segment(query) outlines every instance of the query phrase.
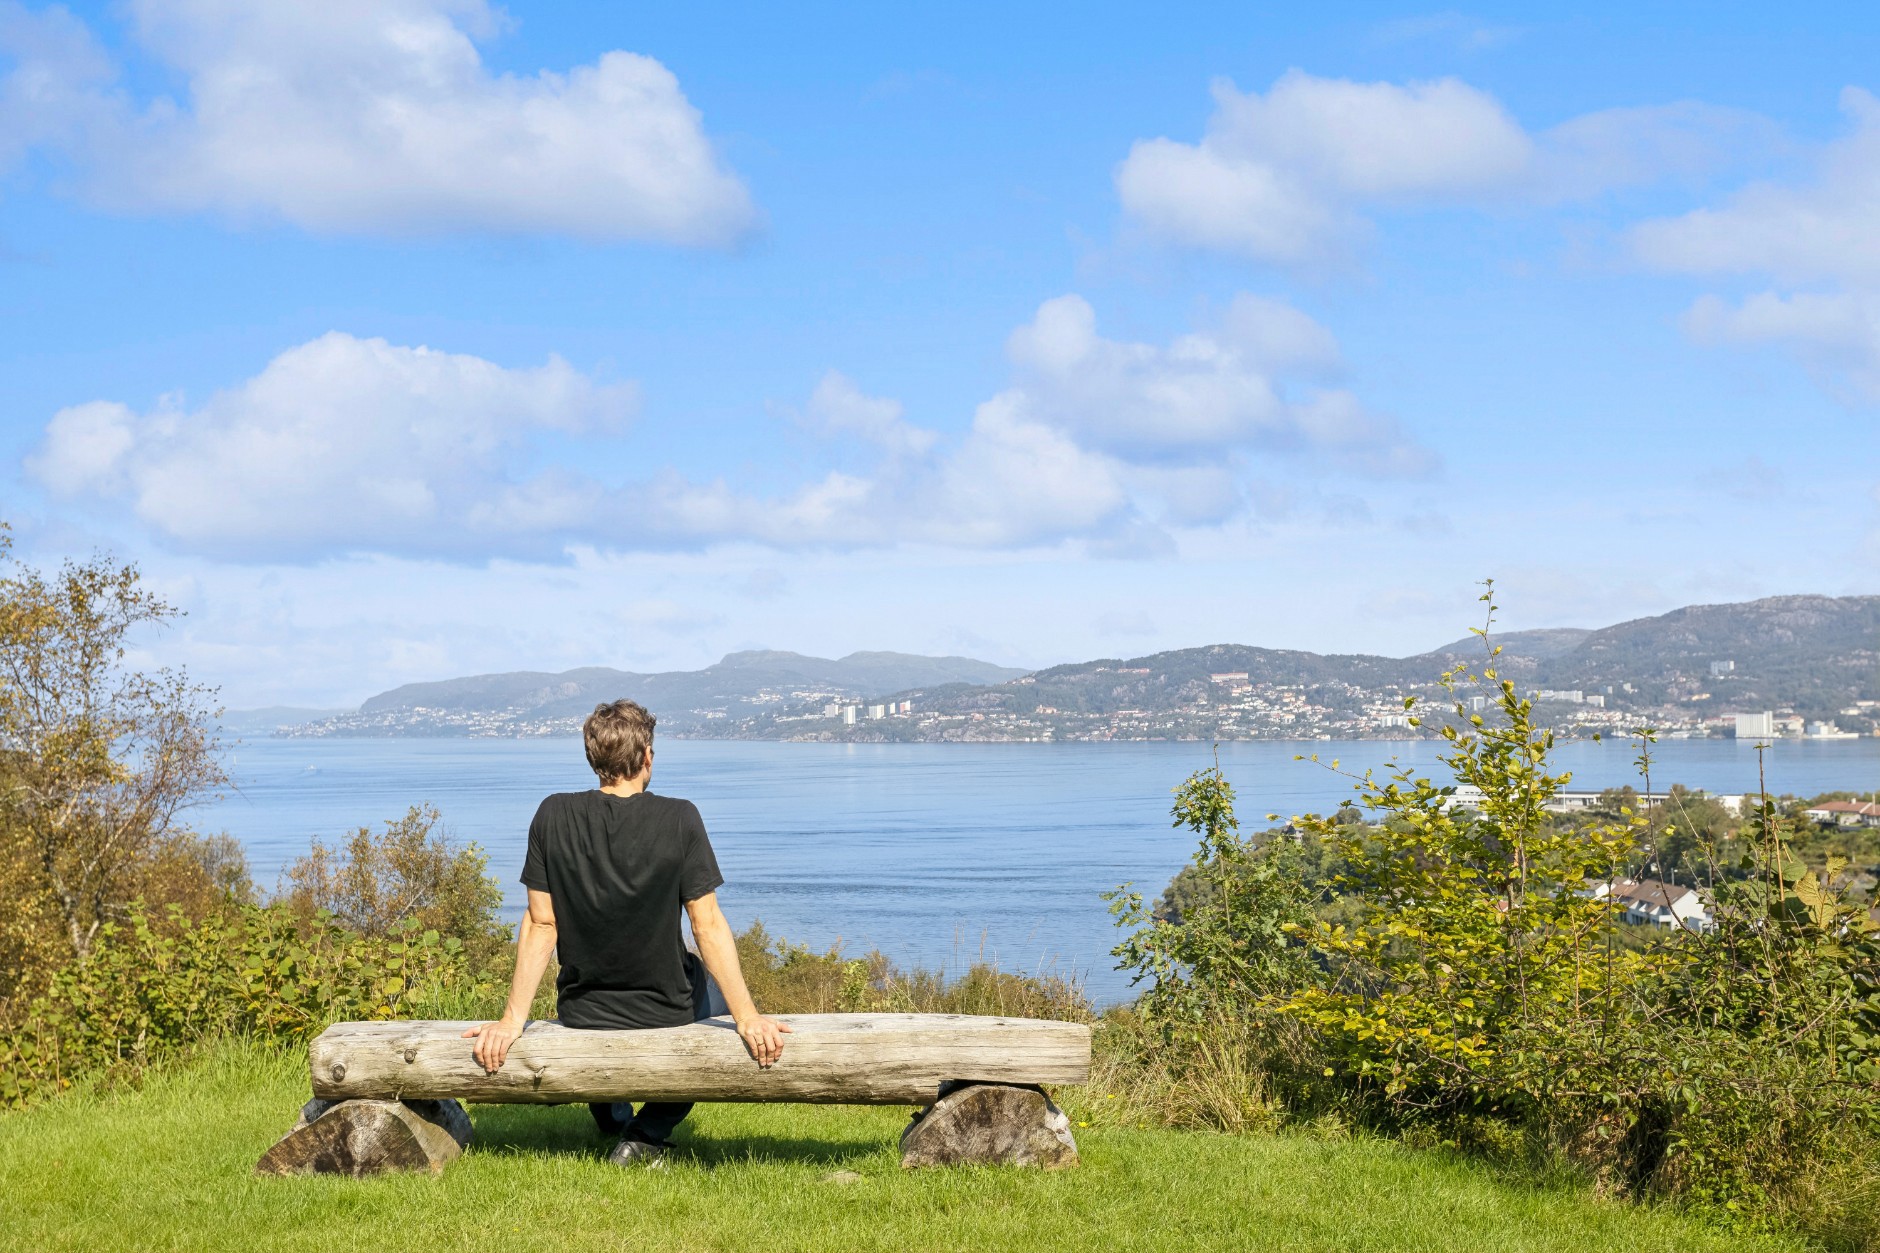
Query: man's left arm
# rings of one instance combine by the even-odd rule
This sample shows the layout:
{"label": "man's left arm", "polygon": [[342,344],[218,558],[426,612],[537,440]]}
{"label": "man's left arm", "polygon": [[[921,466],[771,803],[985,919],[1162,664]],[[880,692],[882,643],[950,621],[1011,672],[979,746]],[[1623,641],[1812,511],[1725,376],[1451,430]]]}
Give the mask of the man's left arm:
{"label": "man's left arm", "polygon": [[779,1059],[784,1047],[783,1034],[793,1032],[791,1027],[759,1013],[744,981],[733,935],[712,891],[686,903],[685,907],[701,959],[723,994],[740,1036],[752,1056],[761,1067],[768,1068]]}

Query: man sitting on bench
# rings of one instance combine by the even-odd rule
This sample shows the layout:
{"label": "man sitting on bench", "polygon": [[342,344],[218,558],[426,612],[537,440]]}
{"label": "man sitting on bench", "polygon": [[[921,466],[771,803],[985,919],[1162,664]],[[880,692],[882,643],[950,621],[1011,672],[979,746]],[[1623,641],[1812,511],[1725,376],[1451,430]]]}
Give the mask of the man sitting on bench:
{"label": "man sitting on bench", "polygon": [[[759,1014],[745,986],[732,934],[714,896],[723,881],[698,810],[691,802],[650,793],[655,718],[636,702],[621,700],[598,706],[582,727],[587,759],[601,782],[597,790],[552,795],[542,802],[530,828],[521,882],[529,889],[510,994],[500,1020],[469,1030],[477,1062],[493,1075],[522,1031],[551,953],[559,953],[558,1016],[563,1026],[598,1029],[639,1029],[681,1026],[710,1016],[706,972],[715,979],[746,1048],[761,1068],[777,1062],[790,1027]],[[636,1114],[626,1101],[589,1106],[603,1132],[621,1136],[608,1160],[619,1165],[660,1165],[670,1134],[692,1108],[690,1104],[648,1102]],[[678,925],[681,904],[689,918],[699,955],[685,951]]]}

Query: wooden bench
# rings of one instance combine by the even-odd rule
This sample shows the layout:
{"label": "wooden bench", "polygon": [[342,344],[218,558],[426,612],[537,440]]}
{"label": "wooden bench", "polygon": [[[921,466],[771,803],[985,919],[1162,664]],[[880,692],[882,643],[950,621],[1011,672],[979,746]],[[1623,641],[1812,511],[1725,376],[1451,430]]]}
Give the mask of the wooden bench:
{"label": "wooden bench", "polygon": [[1076,1161],[1068,1122],[1050,1101],[1042,1085],[1086,1082],[1090,1063],[1090,1029],[1082,1024],[1021,1018],[908,1014],[777,1015],[793,1028],[779,1062],[765,1070],[752,1061],[727,1017],[681,1027],[636,1031],[579,1031],[551,1021],[531,1022],[494,1076],[475,1063],[465,1021],[348,1022],[331,1026],[312,1042],[308,1053],[313,1096],[295,1127],[257,1164],[262,1173],[369,1173],[389,1169],[439,1169],[468,1143],[471,1128],[459,1102],[556,1104],[617,1101],[768,1102],[905,1105],[922,1107],[901,1141],[905,1166],[992,1160],[1059,1167]]}

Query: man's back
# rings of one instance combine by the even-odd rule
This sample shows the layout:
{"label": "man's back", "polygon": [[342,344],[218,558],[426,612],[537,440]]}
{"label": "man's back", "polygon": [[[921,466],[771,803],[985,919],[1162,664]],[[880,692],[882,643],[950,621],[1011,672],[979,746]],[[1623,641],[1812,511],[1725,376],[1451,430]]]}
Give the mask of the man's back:
{"label": "man's back", "polygon": [[690,802],[642,791],[623,796],[595,790],[551,795],[541,805],[530,829],[522,883],[552,896],[557,926],[559,1019],[566,1025],[587,1028],[653,1028],[685,1025],[693,1020],[693,990],[679,928],[681,905],[715,891],[723,881],[697,810]]}
{"label": "man's back", "polygon": [[[543,802],[531,826],[522,880],[529,889],[528,908],[521,921],[510,991],[500,1019],[466,1029],[477,1062],[494,1075],[527,1029],[535,994],[553,955],[560,953],[559,1015],[565,1025],[596,1030],[683,1027],[708,1011],[706,976],[715,978],[740,1039],[758,1066],[767,1068],[780,1058],[789,1026],[760,1014],[743,979],[734,936],[715,896],[723,881],[696,808],[688,802],[650,794],[655,718],[642,706],[625,699],[599,705],[583,724],[583,750],[602,787],[597,791],[552,795]],[[621,1138],[608,1160],[623,1165],[657,1165],[690,1104],[649,1101],[636,1113],[627,1101],[589,1106],[598,1127]],[[698,945],[697,959],[683,951],[678,927],[683,907]]]}

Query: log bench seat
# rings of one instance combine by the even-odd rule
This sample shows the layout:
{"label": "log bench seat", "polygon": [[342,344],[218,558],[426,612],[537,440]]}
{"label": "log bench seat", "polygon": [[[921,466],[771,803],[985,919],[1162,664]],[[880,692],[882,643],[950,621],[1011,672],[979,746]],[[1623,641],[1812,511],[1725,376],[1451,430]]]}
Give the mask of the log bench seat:
{"label": "log bench seat", "polygon": [[904,1166],[998,1161],[1049,1166],[1071,1165],[1077,1157],[1067,1118],[1051,1103],[1043,1085],[1085,1083],[1090,1063],[1090,1028],[1083,1024],[1022,1018],[927,1014],[775,1015],[791,1027],[781,1060],[766,1070],[752,1061],[729,1018],[713,1018],[681,1027],[633,1031],[580,1030],[549,1021],[530,1022],[494,1076],[475,1063],[465,1021],[339,1022],[320,1034],[308,1048],[313,1099],[292,1131],[264,1155],[256,1168],[266,1174],[327,1173],[365,1174],[390,1169],[440,1169],[468,1144],[471,1128],[459,1102],[556,1104],[623,1101],[831,1103],[920,1106],[901,1143]]}

